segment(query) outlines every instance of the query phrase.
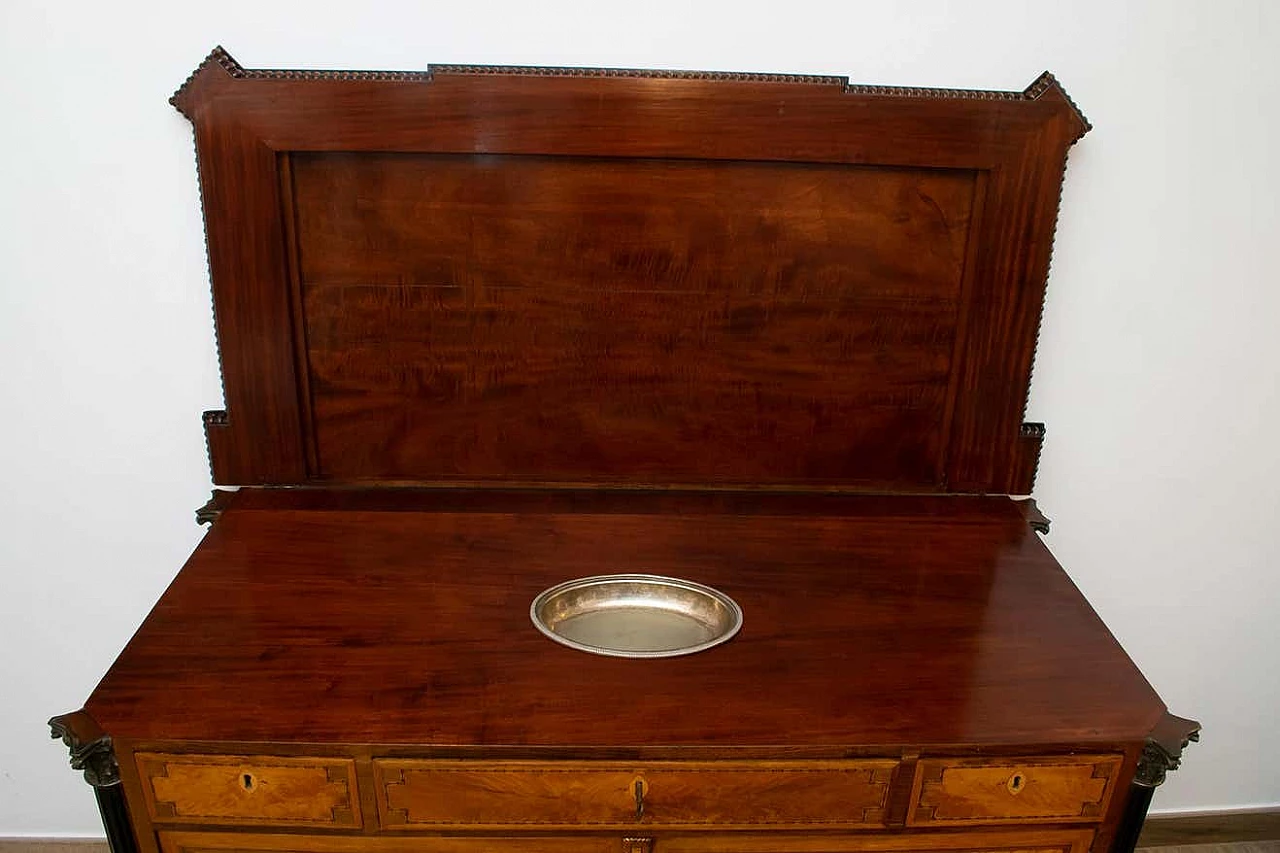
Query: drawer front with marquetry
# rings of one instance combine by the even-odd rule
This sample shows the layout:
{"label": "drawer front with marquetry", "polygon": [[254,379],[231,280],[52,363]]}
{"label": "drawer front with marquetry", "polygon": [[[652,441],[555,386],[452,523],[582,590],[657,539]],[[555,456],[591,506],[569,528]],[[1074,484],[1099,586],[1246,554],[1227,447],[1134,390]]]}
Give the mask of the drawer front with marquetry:
{"label": "drawer front with marquetry", "polygon": [[139,753],[136,758],[148,811],[155,824],[177,823],[256,826],[358,828],[362,826],[353,760],[338,758],[286,758],[262,756],[221,756]]}
{"label": "drawer front with marquetry", "polygon": [[374,762],[381,823],[386,828],[431,830],[446,827],[691,827],[883,827],[887,797],[897,762],[876,760],[677,763],[468,762],[381,759]]}
{"label": "drawer front with marquetry", "polygon": [[918,763],[907,824],[913,826],[1051,822],[1098,822],[1105,815],[1122,763],[1121,755],[1090,755],[1005,759],[925,759]]}

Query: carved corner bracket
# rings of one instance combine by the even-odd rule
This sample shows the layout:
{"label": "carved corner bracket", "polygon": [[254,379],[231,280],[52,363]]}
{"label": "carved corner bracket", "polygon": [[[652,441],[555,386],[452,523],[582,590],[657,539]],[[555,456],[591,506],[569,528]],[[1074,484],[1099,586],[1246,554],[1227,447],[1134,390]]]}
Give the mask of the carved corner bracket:
{"label": "carved corner bracket", "polygon": [[1168,772],[1177,769],[1180,764],[1182,752],[1190,743],[1199,741],[1200,723],[1167,713],[1148,738],[1139,760],[1133,784],[1143,787],[1153,788],[1163,783]]}
{"label": "carved corner bracket", "polygon": [[1028,498],[1014,501],[1030,527],[1036,532],[1045,535],[1049,534],[1051,521],[1039,508],[1035,499]]}
{"label": "carved corner bracket", "polygon": [[72,769],[83,770],[85,781],[96,788],[110,787],[120,783],[119,769],[111,740],[82,709],[72,713],[53,717],[48,721],[53,739],[61,739],[70,751],[70,761]]}
{"label": "carved corner bracket", "polygon": [[233,492],[222,490],[213,490],[209,500],[203,505],[195,510],[196,524],[201,525],[208,524],[212,526],[217,520],[230,503]]}

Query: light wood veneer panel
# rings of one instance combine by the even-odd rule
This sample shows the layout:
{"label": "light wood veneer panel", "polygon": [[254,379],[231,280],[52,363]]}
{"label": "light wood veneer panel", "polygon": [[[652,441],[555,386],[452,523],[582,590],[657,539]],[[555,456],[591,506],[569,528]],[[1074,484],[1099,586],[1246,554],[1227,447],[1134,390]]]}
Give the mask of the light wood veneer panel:
{"label": "light wood veneer panel", "polygon": [[1031,758],[1021,760],[959,759],[923,760],[918,763],[913,792],[914,807],[908,817],[907,825],[1000,823],[1037,821],[1046,822],[1098,822],[1104,817],[1121,766],[1122,755],[1090,755]]}
{"label": "light wood veneer panel", "polygon": [[336,758],[286,758],[263,756],[215,756],[138,753],[137,762],[149,813],[154,823],[194,823],[304,827],[358,828],[362,825],[353,760]]}
{"label": "light wood veneer panel", "polygon": [[[468,762],[405,760],[376,760],[375,776],[382,826],[389,828],[438,829],[442,827],[551,827],[614,826],[630,830],[661,826],[719,827],[794,826],[874,827],[884,825],[886,799],[897,762],[875,760],[684,763]],[[636,784],[642,788],[643,809],[638,807]]]}

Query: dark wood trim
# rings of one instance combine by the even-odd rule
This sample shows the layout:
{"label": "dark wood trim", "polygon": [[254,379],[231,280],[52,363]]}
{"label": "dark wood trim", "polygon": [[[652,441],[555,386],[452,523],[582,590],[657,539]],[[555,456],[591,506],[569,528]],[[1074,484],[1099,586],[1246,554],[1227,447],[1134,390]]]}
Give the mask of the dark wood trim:
{"label": "dark wood trim", "polygon": [[1225,844],[1280,840],[1280,808],[1266,810],[1204,814],[1153,816],[1146,821],[1138,840],[1138,848],[1206,844]]}
{"label": "dark wood trim", "polygon": [[[225,409],[204,416],[214,483],[225,485],[258,485],[276,482],[302,483],[306,477],[292,337],[288,332],[292,321],[292,303],[287,285],[287,266],[280,213],[278,154],[234,113],[224,124],[196,122],[196,142],[211,275],[214,285],[214,316],[224,387]],[[247,293],[239,293],[230,283],[244,281],[256,283]],[[246,335],[256,342],[253,347],[239,347],[231,343]],[[260,405],[269,398],[271,406]]]}

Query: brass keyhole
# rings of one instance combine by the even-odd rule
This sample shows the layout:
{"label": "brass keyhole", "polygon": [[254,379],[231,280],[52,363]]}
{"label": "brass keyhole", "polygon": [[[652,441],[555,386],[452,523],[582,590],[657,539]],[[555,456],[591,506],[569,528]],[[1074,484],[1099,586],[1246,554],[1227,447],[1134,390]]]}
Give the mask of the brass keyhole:
{"label": "brass keyhole", "polygon": [[1025,788],[1025,777],[1019,772],[1012,775],[1008,781],[1007,786],[1008,790],[1014,794],[1019,794]]}
{"label": "brass keyhole", "polygon": [[643,779],[637,778],[633,784],[634,797],[636,806],[635,817],[636,821],[642,820],[645,812],[645,804],[646,784]]}
{"label": "brass keyhole", "polygon": [[241,781],[245,791],[253,791],[255,784],[255,780],[251,774],[246,773],[242,775]]}

